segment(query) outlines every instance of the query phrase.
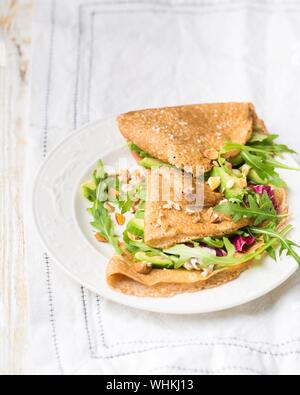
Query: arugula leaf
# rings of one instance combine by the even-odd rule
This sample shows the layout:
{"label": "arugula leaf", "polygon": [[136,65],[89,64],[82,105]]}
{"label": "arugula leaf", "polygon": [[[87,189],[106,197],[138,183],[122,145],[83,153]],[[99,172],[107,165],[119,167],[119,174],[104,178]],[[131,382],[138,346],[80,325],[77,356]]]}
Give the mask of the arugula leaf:
{"label": "arugula leaf", "polygon": [[88,181],[81,185],[81,187],[82,195],[88,200],[92,203],[96,200],[96,183],[93,181]]}
{"label": "arugula leaf", "polygon": [[154,257],[155,256],[160,256],[164,258],[171,258],[162,251],[163,250],[153,248],[145,244],[143,240],[135,241],[131,240],[128,236],[128,232],[126,231],[125,230],[123,237],[124,242],[127,250],[132,253],[136,253],[140,251],[147,253],[152,253]]}
{"label": "arugula leaf", "polygon": [[[227,143],[224,148],[227,152],[228,149],[230,151],[234,149],[238,149],[242,151],[242,155],[243,159],[247,162],[247,161],[251,160],[255,163],[259,158],[262,162],[259,170],[267,170],[263,164],[273,168],[278,168],[290,170],[300,171],[300,168],[293,168],[286,165],[275,160],[271,154],[266,152],[265,148],[258,148],[258,146],[245,146],[237,144],[231,143]],[[253,155],[250,155],[251,152],[257,154],[258,158],[254,158]],[[244,154],[248,151],[248,156]],[[275,154],[277,152],[271,152]],[[256,167],[258,164],[256,162]]]}
{"label": "arugula leaf", "polygon": [[123,214],[123,215],[129,212],[130,212],[131,209],[134,203],[134,201],[133,201],[129,199],[129,200],[122,202],[120,202],[119,207],[121,210],[121,214]]}
{"label": "arugula leaf", "polygon": [[223,239],[219,239],[208,237],[204,237],[206,238],[201,239],[201,243],[203,243],[210,247],[217,248],[223,249],[222,248],[224,247],[224,243]]}
{"label": "arugula leaf", "polygon": [[264,151],[266,151],[270,152],[274,154],[280,154],[284,153],[297,154],[297,152],[282,144],[278,144],[274,143],[274,139],[275,140],[280,136],[275,134],[270,135],[266,135],[258,133],[254,133],[253,137],[247,145],[257,148],[263,148]]}
{"label": "arugula leaf", "polygon": [[236,248],[235,247],[230,241],[228,238],[224,237],[223,239],[225,247],[227,251],[227,255],[228,257],[232,257],[234,256],[236,252]]}
{"label": "arugula leaf", "polygon": [[114,229],[114,225],[110,216],[108,212],[104,207],[104,203],[102,202],[96,201],[92,208],[87,211],[93,216],[94,220],[91,224],[93,227],[101,233],[101,235],[105,237],[115,249],[117,253],[121,253],[121,250],[119,246],[119,242],[118,238],[115,234]]}
{"label": "arugula leaf", "polygon": [[260,143],[265,141],[269,136],[258,132],[255,132],[252,137],[250,141],[249,140],[248,144],[255,143],[259,142]]}
{"label": "arugula leaf", "polygon": [[279,174],[275,171],[275,167],[264,161],[261,157],[256,155],[250,154],[250,152],[243,151],[242,150],[241,155],[245,161],[252,169],[256,170],[256,171],[261,179],[266,179],[270,182],[269,183],[279,187],[285,187],[286,183],[280,178]]}
{"label": "arugula leaf", "polygon": [[249,205],[247,206],[240,203],[233,203],[229,202],[218,206],[214,209],[218,212],[228,216],[232,217],[234,222],[238,222],[240,220],[244,218],[254,219],[256,221],[254,223],[256,227],[265,221],[272,221],[278,223],[279,219],[286,216],[278,215],[271,200],[266,192],[261,196],[255,194],[255,198],[250,192],[248,198]]}
{"label": "arugula leaf", "polygon": [[266,164],[274,167],[277,168],[288,170],[296,171],[300,171],[300,168],[296,168],[290,167],[280,162],[279,162],[271,157],[268,157],[265,161]]}
{"label": "arugula leaf", "polygon": [[106,202],[108,199],[108,184],[103,179],[98,185],[96,192],[96,200],[98,200],[100,202]]}
{"label": "arugula leaf", "polygon": [[107,173],[106,173],[104,165],[102,160],[100,160],[97,162],[97,166],[94,174],[96,179],[98,182],[107,178]]}
{"label": "arugula leaf", "polygon": [[[293,247],[295,247],[300,248],[300,246],[292,241],[289,240],[281,233],[276,232],[272,227],[267,227],[269,228],[251,228],[251,230],[254,234],[261,235],[268,239],[275,239],[279,242],[281,247],[280,250],[280,256],[282,255],[285,250],[287,252],[287,256],[292,256],[300,266],[300,256],[295,252]],[[289,226],[287,229],[291,230],[293,226]]]}
{"label": "arugula leaf", "polygon": [[223,155],[234,150],[240,151],[239,157],[255,171],[262,180],[266,180],[267,184],[272,184],[279,187],[286,187],[286,183],[281,179],[279,174],[274,170],[278,168],[299,171],[300,169],[296,168],[292,168],[274,159],[275,156],[285,153],[296,153],[296,152],[281,144],[277,144],[273,141],[279,136],[275,135],[264,135],[259,133],[255,133],[251,141],[244,145],[229,142],[225,143],[223,150],[221,151],[221,155]]}

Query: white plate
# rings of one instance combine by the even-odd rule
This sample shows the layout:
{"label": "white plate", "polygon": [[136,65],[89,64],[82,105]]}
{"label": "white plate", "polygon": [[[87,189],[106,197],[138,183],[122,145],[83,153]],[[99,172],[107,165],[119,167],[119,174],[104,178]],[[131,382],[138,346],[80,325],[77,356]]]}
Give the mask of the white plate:
{"label": "white plate", "polygon": [[[136,308],[155,312],[175,314],[194,314],[225,310],[251,301],[260,297],[276,288],[289,278],[298,268],[297,264],[289,257],[283,257],[280,263],[276,263],[268,258],[258,265],[242,274],[239,279],[220,287],[191,294],[185,294],[170,298],[140,298],[127,296],[116,292],[109,288],[106,282],[105,275],[106,265],[113,252],[112,247],[95,242],[93,231],[89,223],[90,219],[86,211],[88,205],[80,195],[80,186],[81,182],[88,179],[98,159],[103,159],[106,166],[115,165],[121,156],[133,164],[133,160],[117,128],[115,120],[110,119],[89,125],[72,135],[54,150],[43,164],[36,179],[33,195],[33,213],[36,225],[41,238],[46,248],[59,266],[75,280],[97,294],[116,302]],[[293,217],[291,221],[299,233],[300,225],[299,221],[300,215],[299,203],[300,197],[297,173],[283,170],[282,174],[290,187],[289,200]],[[287,156],[286,162],[296,166],[292,158]],[[295,239],[297,231],[292,231],[290,236]]]}

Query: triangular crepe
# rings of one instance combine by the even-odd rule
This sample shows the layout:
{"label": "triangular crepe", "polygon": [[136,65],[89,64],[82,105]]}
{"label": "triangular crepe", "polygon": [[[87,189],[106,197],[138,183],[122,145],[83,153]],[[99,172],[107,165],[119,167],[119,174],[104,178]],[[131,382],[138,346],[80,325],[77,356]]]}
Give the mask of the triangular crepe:
{"label": "triangular crepe", "polygon": [[191,167],[195,173],[197,167],[202,166],[206,172],[211,169],[213,160],[217,158],[217,153],[222,149],[225,142],[229,141],[242,144],[247,143],[252,136],[254,129],[260,129],[261,133],[266,133],[265,125],[257,116],[253,105],[249,103],[228,103],[224,104],[205,104],[145,110],[132,112],[118,116],[119,129],[126,139],[132,142],[153,157],[178,168]]}
{"label": "triangular crepe", "polygon": [[[177,178],[170,177],[170,170],[164,167],[147,173],[146,181],[147,187],[147,195],[145,209],[145,243],[150,246],[158,248],[167,248],[179,243],[183,243],[207,237],[217,237],[230,234],[250,224],[249,219],[244,219],[237,222],[234,222],[229,218],[215,212],[212,208],[219,204],[223,199],[223,195],[212,191],[206,182],[202,185],[203,189],[198,188],[203,199],[200,204],[188,197],[184,188],[177,187],[177,184],[184,186],[184,174],[177,171]],[[195,181],[192,196],[196,200]],[[170,195],[166,196],[166,191],[170,191]],[[164,197],[161,189],[164,189]],[[175,194],[174,187],[177,191]],[[177,192],[181,190],[181,194]]]}

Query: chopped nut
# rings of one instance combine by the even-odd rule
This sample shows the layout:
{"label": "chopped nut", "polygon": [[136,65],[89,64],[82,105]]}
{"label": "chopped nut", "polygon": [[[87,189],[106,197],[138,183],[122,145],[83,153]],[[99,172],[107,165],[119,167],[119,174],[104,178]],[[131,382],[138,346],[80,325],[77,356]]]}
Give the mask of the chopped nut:
{"label": "chopped nut", "polygon": [[248,184],[246,178],[240,178],[238,182],[238,186],[241,188],[246,188]]}
{"label": "chopped nut", "polygon": [[206,270],[205,268],[201,274],[201,276],[205,278],[209,276],[213,271],[214,269],[214,265],[209,266]]}
{"label": "chopped nut", "polygon": [[108,243],[108,241],[104,236],[99,233],[98,232],[95,236],[97,241],[104,243]]}
{"label": "chopped nut", "polygon": [[131,209],[131,212],[135,214],[137,211],[140,204],[141,200],[137,200],[133,205]]}
{"label": "chopped nut", "polygon": [[213,160],[217,160],[219,156],[218,150],[217,152],[214,148],[209,148],[211,149],[207,149],[204,153],[204,156],[208,159]]}
{"label": "chopped nut", "polygon": [[226,189],[231,189],[233,188],[235,184],[235,180],[232,178],[228,180],[226,184]]}
{"label": "chopped nut", "polygon": [[134,265],[134,269],[137,273],[146,275],[149,274],[152,270],[152,265],[150,263],[146,262],[135,262]]}
{"label": "chopped nut", "polygon": [[227,167],[230,171],[231,170],[233,169],[233,165],[229,162],[226,162],[225,167],[226,165],[226,169]]}
{"label": "chopped nut", "polygon": [[243,175],[247,177],[251,169],[251,166],[247,165],[249,164],[245,164],[241,167],[241,171]]}
{"label": "chopped nut", "polygon": [[169,201],[161,207],[164,209],[170,209],[168,210],[174,209],[178,211],[182,210],[181,209],[181,207],[179,203],[176,203],[172,201]]}
{"label": "chopped nut", "polygon": [[193,264],[189,261],[184,264],[184,268],[189,271],[195,270],[194,269],[194,268]]}
{"label": "chopped nut", "polygon": [[115,207],[111,204],[107,202],[104,203],[104,208],[110,212],[111,213],[113,213],[115,211]]}
{"label": "chopped nut", "polygon": [[139,237],[128,232],[127,231],[127,235],[129,239],[133,241],[137,241],[141,240]]}
{"label": "chopped nut", "polygon": [[216,223],[220,223],[221,221],[221,219],[219,215],[214,211],[211,217],[210,222],[214,224]]}
{"label": "chopped nut", "polygon": [[179,203],[174,203],[173,207],[174,207],[175,210],[180,211],[181,209],[181,207]]}
{"label": "chopped nut", "polygon": [[221,184],[221,178],[219,177],[210,177],[208,181],[208,183],[212,191],[214,191],[219,188],[219,187]]}
{"label": "chopped nut", "polygon": [[125,223],[126,219],[124,215],[117,213],[116,216],[116,220],[118,224],[118,225],[123,226]]}
{"label": "chopped nut", "polygon": [[218,223],[220,220],[220,216],[215,212],[213,208],[211,208],[209,209],[203,213],[203,217],[204,221],[208,222],[209,223]]}

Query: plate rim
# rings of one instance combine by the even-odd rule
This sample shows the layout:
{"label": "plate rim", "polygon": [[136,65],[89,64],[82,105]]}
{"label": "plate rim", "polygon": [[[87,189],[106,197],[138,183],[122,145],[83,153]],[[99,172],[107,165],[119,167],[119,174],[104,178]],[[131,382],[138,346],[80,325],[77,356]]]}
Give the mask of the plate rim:
{"label": "plate rim", "polygon": [[[122,298],[122,294],[117,292],[113,293],[108,296],[102,294],[92,286],[88,284],[70,271],[60,260],[44,238],[39,223],[37,219],[36,206],[37,190],[42,173],[55,154],[70,140],[74,139],[87,130],[92,128],[99,124],[110,121],[115,122],[115,117],[110,117],[97,120],[91,123],[87,123],[69,135],[54,147],[50,151],[46,158],[42,162],[39,166],[35,174],[31,197],[31,212],[34,225],[41,243],[52,258],[54,263],[65,273],[77,283],[94,293],[103,297],[116,303],[142,311],[147,311],[155,313],[174,315],[199,315],[225,311],[241,306],[259,299],[268,294],[282,285],[298,271],[298,265],[291,265],[285,276],[280,277],[276,282],[260,292],[255,296],[246,296],[238,302],[225,303],[221,306],[204,309],[202,306],[201,311],[190,310],[192,311],[181,310],[173,311],[166,311],[162,308],[159,308],[159,304],[155,304],[151,307],[146,306],[144,307],[135,302],[136,298],[132,297],[129,302]],[[118,146],[113,149],[107,151],[106,156],[123,147]],[[98,251],[99,254],[107,261],[106,257]],[[296,162],[291,155],[288,155],[289,158]],[[151,298],[158,301],[161,298]],[[85,239],[83,234],[81,239]],[[142,297],[137,299],[142,301]],[[72,206],[75,204],[72,201]],[[85,174],[83,170],[82,175]],[[72,210],[74,212],[74,206]],[[85,241],[89,244],[87,240]]]}

